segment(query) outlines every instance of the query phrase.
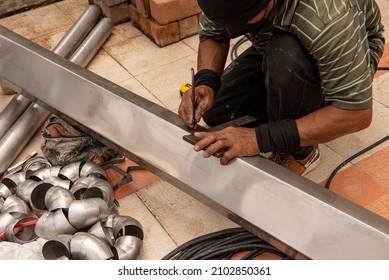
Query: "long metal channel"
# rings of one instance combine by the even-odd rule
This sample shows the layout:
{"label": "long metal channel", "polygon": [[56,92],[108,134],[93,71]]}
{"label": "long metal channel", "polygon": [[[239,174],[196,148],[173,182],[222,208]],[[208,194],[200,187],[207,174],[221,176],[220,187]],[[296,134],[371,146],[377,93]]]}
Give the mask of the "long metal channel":
{"label": "long metal channel", "polygon": [[[67,32],[53,50],[53,52],[65,58],[69,58],[83,41],[88,34],[93,28],[101,17],[102,15],[101,10],[97,6],[89,5],[74,24]],[[5,135],[12,126],[31,104],[30,100],[18,92],[14,97],[0,113],[0,140]]]}
{"label": "long metal channel", "polygon": [[238,158],[226,166],[221,166],[217,158],[203,158],[201,154],[193,151],[193,146],[182,139],[189,131],[182,123],[177,115],[93,73],[67,61],[4,28],[0,28],[0,75],[17,85],[28,90],[32,98],[36,98],[53,111],[69,117],[101,139],[121,149],[126,153],[172,184],[199,198],[239,224],[257,234],[295,258],[322,259],[389,259],[389,221],[290,171],[262,157]]}
{"label": "long metal channel", "polygon": [[[39,104],[32,103],[0,140],[0,174],[3,174],[25,146],[38,129],[49,116],[50,112],[41,107]],[[86,66],[91,60],[112,32],[114,26],[113,21],[109,18],[102,18],[88,35],[74,53],[69,60],[74,63]],[[50,83],[50,78],[45,77]]]}

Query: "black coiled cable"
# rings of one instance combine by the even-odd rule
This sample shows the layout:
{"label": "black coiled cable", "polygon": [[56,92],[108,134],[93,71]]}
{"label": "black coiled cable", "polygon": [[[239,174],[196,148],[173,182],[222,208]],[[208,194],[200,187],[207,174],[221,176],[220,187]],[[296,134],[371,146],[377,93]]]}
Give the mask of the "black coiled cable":
{"label": "black coiled cable", "polygon": [[240,259],[250,260],[255,258],[264,253],[272,253],[283,259],[292,259],[276,248],[272,246],[253,234],[242,228],[231,228],[222,230],[195,238],[179,246],[161,259],[166,260],[216,260],[229,259],[237,253],[249,251]]}

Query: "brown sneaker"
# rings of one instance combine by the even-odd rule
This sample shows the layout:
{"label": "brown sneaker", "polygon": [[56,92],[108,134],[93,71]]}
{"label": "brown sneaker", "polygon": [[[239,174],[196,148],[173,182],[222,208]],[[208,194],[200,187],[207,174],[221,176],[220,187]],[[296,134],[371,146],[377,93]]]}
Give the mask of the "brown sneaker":
{"label": "brown sneaker", "polygon": [[309,155],[305,158],[301,160],[297,160],[287,153],[272,153],[269,157],[269,159],[285,167],[299,175],[305,175],[312,170],[317,167],[320,161],[320,154],[318,146],[315,146],[315,147]]}

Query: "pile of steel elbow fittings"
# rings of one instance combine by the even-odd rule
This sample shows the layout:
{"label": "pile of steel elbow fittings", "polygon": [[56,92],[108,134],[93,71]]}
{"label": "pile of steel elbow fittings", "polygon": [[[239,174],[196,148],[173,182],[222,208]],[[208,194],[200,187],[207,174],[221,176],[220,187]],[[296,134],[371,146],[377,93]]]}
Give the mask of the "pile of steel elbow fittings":
{"label": "pile of steel elbow fittings", "polygon": [[61,167],[46,167],[35,171],[27,170],[3,177],[0,183],[0,242],[3,240],[22,244],[34,241],[39,237],[46,240],[42,248],[42,254],[45,259],[108,260],[106,259],[126,260],[137,259],[143,242],[143,230],[141,224],[132,217],[119,215],[115,205],[114,192],[107,180],[105,170],[99,166],[88,162],[77,162]]}

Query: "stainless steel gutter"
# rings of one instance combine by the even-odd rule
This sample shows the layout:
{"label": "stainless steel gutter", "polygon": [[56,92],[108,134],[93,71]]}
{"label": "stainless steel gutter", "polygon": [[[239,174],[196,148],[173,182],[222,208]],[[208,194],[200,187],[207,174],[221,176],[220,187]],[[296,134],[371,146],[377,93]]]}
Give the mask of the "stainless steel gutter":
{"label": "stainless steel gutter", "polygon": [[176,114],[149,101],[40,47],[5,28],[0,27],[0,57],[0,75],[28,92],[32,98],[53,112],[64,116],[105,143],[118,148],[131,159],[144,166],[162,178],[213,207],[226,216],[261,237],[290,255],[299,259],[389,259],[389,221],[292,172],[262,157],[241,158],[233,160],[228,166],[221,166],[217,158],[204,159],[200,153],[194,153],[192,145],[182,140],[189,131],[182,123]]}
{"label": "stainless steel gutter", "polygon": [[[32,103],[0,140],[0,174],[4,173],[12,162],[47,118],[50,113],[38,104]],[[72,62],[85,66],[89,63],[94,56],[111,33],[114,25],[111,19],[107,18],[102,18],[79,46],[69,60]],[[47,82],[55,81],[59,77],[54,73],[50,73],[46,78]],[[66,97],[68,93],[64,93]]]}

